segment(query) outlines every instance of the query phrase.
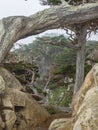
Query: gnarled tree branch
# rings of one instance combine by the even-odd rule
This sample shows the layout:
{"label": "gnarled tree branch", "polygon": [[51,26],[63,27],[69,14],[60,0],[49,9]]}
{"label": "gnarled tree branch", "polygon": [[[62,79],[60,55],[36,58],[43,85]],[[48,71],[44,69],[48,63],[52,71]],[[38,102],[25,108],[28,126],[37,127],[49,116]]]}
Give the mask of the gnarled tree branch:
{"label": "gnarled tree branch", "polygon": [[13,44],[14,43],[18,40],[19,40],[26,37],[33,35],[38,34],[45,31],[49,29],[54,29],[62,27],[67,27],[77,23],[81,23],[86,22],[93,19],[98,19],[98,3],[90,3],[92,4],[87,4],[83,6],[71,6],[66,8],[63,4],[63,6],[59,6],[48,9],[45,10],[37,13],[28,17],[22,16],[15,16],[4,18],[1,20],[0,21],[0,64],[8,52],[11,48]]}

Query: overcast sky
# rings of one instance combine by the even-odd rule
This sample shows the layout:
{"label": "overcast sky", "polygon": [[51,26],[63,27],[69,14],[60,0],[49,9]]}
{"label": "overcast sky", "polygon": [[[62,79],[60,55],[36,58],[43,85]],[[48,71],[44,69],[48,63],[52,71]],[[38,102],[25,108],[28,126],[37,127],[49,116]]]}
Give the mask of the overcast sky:
{"label": "overcast sky", "polygon": [[35,13],[39,11],[44,9],[45,7],[46,9],[46,6],[42,6],[39,4],[39,0],[27,0],[29,1],[21,0],[0,0],[0,18],[7,17],[7,16],[20,15],[27,15],[27,16]]}
{"label": "overcast sky", "polygon": [[[29,1],[21,0],[0,0],[0,19],[4,18],[5,17],[19,15],[23,15],[27,16],[33,14],[46,8],[47,8],[49,7],[43,6],[41,6],[39,2],[39,0],[27,0]],[[43,34],[48,33],[57,32],[58,35],[64,33],[64,31],[60,30],[55,30],[53,31],[46,32]],[[34,40],[34,36],[31,38],[29,38],[23,41],[23,40],[20,42],[25,42],[32,41],[33,38]],[[92,36],[93,41],[94,40],[98,40],[98,35],[94,36]],[[40,36],[39,34],[38,36]]]}

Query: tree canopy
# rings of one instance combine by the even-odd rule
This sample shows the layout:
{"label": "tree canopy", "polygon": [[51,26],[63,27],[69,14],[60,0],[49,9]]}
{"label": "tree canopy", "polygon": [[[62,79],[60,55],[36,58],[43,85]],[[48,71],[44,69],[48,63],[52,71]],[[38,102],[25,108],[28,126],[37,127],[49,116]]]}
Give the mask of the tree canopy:
{"label": "tree canopy", "polygon": [[76,5],[83,4],[83,0],[40,0],[43,5],[47,5],[45,4],[52,5],[58,5],[63,3],[61,2],[65,2],[64,1],[71,5]]}

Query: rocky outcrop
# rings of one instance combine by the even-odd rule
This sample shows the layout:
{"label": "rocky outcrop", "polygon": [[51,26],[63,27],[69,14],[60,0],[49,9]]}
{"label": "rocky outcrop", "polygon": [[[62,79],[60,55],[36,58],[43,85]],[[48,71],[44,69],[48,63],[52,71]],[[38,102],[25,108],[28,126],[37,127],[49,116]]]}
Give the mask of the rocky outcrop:
{"label": "rocky outcrop", "polygon": [[5,89],[5,83],[1,75],[0,78],[0,94],[2,94]]}
{"label": "rocky outcrop", "polygon": [[83,84],[80,89],[74,97],[72,102],[73,110],[74,108],[73,112],[73,116],[76,115],[79,108],[82,103],[83,102],[87,92],[89,92],[87,91],[94,87],[98,86],[98,75],[97,77],[98,73],[98,64],[95,64],[94,66],[87,75],[85,79]]}
{"label": "rocky outcrop", "polygon": [[93,74],[92,69],[87,75],[85,79],[83,84],[80,89],[73,98],[72,104],[73,112],[73,116],[75,116],[79,108],[85,97],[86,93],[90,88],[94,87],[93,79],[94,81],[93,77]]}
{"label": "rocky outcrop", "polygon": [[98,128],[98,89],[94,87],[95,88],[90,89],[86,94],[84,100],[82,104],[79,108],[79,109],[75,118],[75,123],[73,129],[74,130],[80,130],[78,129],[83,130],[97,130]]}
{"label": "rocky outcrop", "polygon": [[6,93],[6,95],[8,95],[9,100],[10,100],[14,107],[14,110],[16,114],[17,118],[15,126],[16,124],[17,126],[17,122],[19,122],[18,127],[19,130],[25,129],[26,127],[30,128],[32,126],[34,127],[39,125],[49,117],[49,115],[47,111],[34,100],[31,96],[31,95],[24,93],[15,89],[11,90],[13,89],[9,89]]}
{"label": "rocky outcrop", "polygon": [[55,119],[51,124],[48,130],[72,130],[72,119],[69,119],[63,118],[61,119]]}
{"label": "rocky outcrop", "polygon": [[23,89],[23,87],[20,83],[15,77],[15,76],[10,73],[9,71],[2,67],[0,67],[0,76],[2,76],[5,82],[5,86],[10,88],[14,88],[19,90]]}
{"label": "rocky outcrop", "polygon": [[[32,95],[31,95],[27,93],[22,92],[21,89],[23,88],[22,86],[14,76],[9,73],[6,69],[2,68],[0,68],[0,83],[2,83],[0,87],[0,91],[2,91],[2,84],[4,87],[3,92],[4,93],[0,94],[0,130],[6,129],[7,130],[35,130],[35,127],[39,127],[41,124],[42,123],[47,120],[50,116],[48,112],[41,106],[37,103],[37,101],[33,99]],[[3,84],[4,83],[5,83],[5,85]],[[2,71],[2,75],[1,73]],[[12,85],[11,83],[12,81]],[[3,83],[2,82],[3,81]]]}
{"label": "rocky outcrop", "polygon": [[98,64],[96,64],[91,70],[86,77],[84,82],[81,88],[78,93],[75,97],[74,102],[74,110],[73,114],[74,118],[74,123],[73,130],[97,130],[98,128]]}

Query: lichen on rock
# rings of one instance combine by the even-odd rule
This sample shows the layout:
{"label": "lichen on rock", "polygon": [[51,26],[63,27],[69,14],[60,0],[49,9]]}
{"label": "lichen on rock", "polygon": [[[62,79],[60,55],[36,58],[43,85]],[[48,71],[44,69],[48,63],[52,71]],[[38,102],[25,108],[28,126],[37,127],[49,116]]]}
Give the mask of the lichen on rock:
{"label": "lichen on rock", "polygon": [[0,77],[0,94],[2,94],[4,92],[5,88],[5,83],[1,75]]}

